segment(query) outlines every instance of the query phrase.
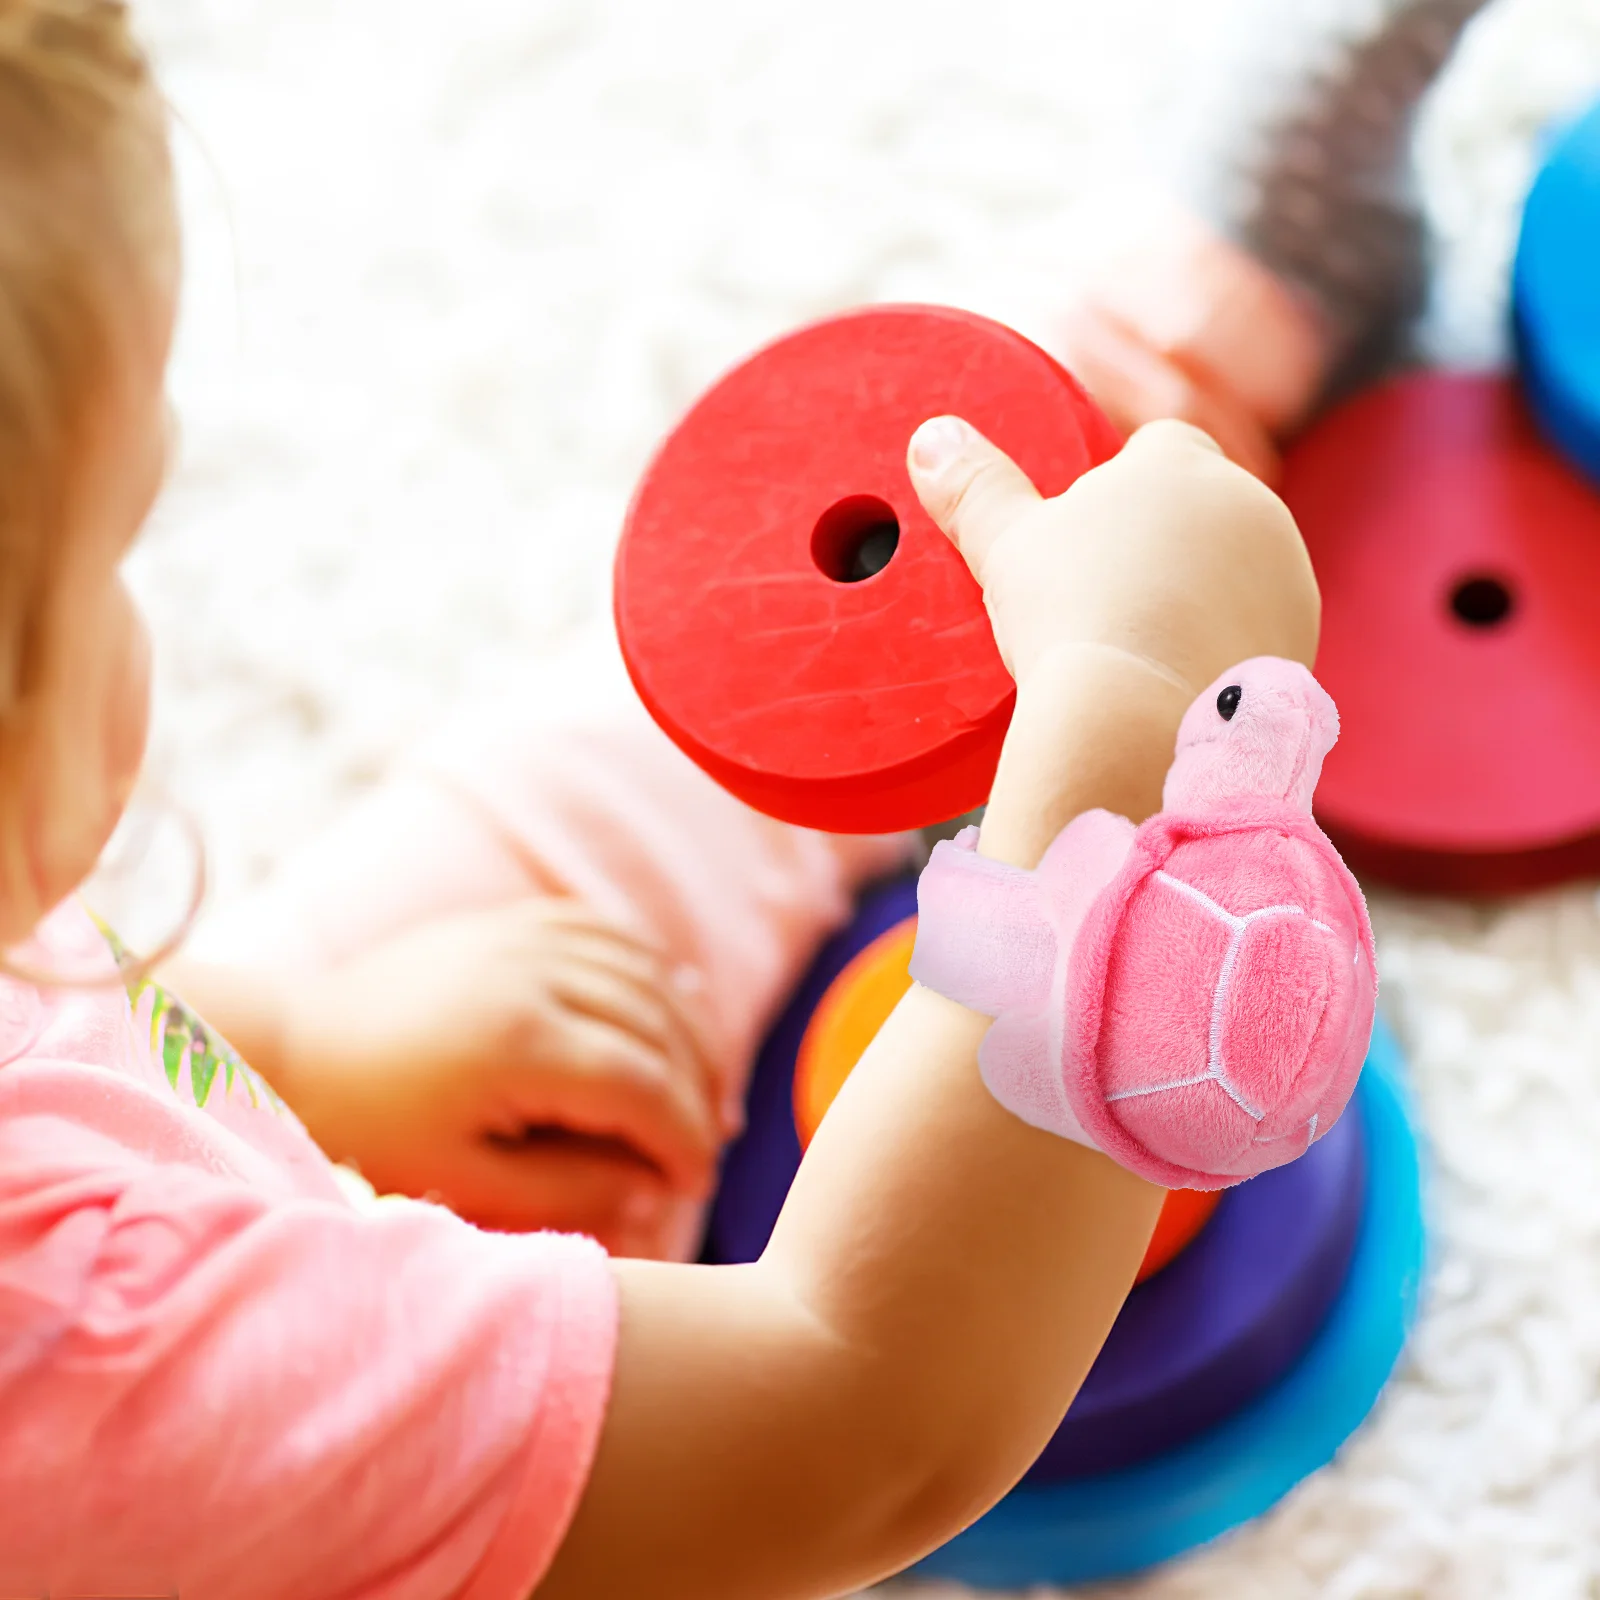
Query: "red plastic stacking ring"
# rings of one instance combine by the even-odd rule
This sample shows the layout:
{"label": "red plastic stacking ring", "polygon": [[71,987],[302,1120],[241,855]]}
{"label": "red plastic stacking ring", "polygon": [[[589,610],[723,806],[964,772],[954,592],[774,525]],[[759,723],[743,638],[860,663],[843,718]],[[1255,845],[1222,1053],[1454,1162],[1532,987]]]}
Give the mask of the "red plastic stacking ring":
{"label": "red plastic stacking ring", "polygon": [[922,826],[960,815],[986,799],[1014,701],[1014,687],[998,656],[977,586],[957,553],[918,505],[904,462],[910,435],[926,418],[957,413],[1004,448],[1047,496],[1117,451],[1121,439],[1071,376],[1044,352],[1002,325],[956,309],[906,306],[867,309],[818,323],[768,346],[724,377],[689,411],[646,470],[627,518],[615,566],[615,617],[625,662],[642,701],[669,736],[708,773],[752,806],[788,822],[839,832],[879,832]]}
{"label": "red plastic stacking ring", "polygon": [[1517,889],[1595,868],[1600,862],[1600,635],[1594,608],[1600,589],[1600,494],[1551,449],[1535,430],[1511,381],[1497,377],[1422,374],[1367,391],[1325,418],[1288,456],[1285,496],[1306,537],[1325,601],[1317,674],[1340,707],[1343,730],[1317,790],[1318,815],[1353,866],[1423,890],[1470,892]]}

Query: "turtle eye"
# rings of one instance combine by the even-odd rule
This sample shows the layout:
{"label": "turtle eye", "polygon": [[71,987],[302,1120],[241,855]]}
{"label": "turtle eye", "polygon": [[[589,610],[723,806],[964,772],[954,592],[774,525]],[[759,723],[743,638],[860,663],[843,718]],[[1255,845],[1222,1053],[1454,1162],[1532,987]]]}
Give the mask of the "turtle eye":
{"label": "turtle eye", "polygon": [[1224,721],[1231,720],[1239,707],[1242,697],[1242,688],[1238,685],[1229,685],[1219,692],[1216,703],[1218,712]]}

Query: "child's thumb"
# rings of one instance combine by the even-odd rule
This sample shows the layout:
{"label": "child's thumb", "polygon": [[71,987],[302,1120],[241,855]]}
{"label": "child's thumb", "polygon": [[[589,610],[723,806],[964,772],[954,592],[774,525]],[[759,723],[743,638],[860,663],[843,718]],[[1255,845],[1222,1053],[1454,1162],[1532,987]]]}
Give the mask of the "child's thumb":
{"label": "child's thumb", "polygon": [[1040,495],[1019,467],[971,426],[954,416],[941,416],[923,423],[912,436],[908,450],[908,472],[921,503],[938,526],[948,535],[981,585],[984,581],[984,562],[995,541],[1017,518],[1039,502]]}

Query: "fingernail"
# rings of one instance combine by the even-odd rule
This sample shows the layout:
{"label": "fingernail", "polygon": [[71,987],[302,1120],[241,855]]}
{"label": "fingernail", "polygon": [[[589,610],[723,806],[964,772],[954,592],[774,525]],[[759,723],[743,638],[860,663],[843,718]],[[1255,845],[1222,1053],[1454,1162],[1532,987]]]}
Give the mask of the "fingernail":
{"label": "fingernail", "polygon": [[966,447],[968,431],[964,423],[955,417],[943,416],[924,422],[913,435],[910,448],[911,461],[919,471],[932,475],[938,474],[961,454]]}

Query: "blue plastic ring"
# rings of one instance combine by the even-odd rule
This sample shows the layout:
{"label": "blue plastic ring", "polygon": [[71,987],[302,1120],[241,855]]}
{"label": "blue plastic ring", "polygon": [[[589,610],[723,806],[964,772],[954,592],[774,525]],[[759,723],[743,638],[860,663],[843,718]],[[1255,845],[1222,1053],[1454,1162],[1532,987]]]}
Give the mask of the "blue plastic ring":
{"label": "blue plastic ring", "polygon": [[1600,295],[1596,288],[1596,257],[1600,247],[1600,101],[1554,134],[1526,201],[1512,275],[1512,310],[1520,373],[1527,398],[1549,437],[1592,480],[1600,485]]}

